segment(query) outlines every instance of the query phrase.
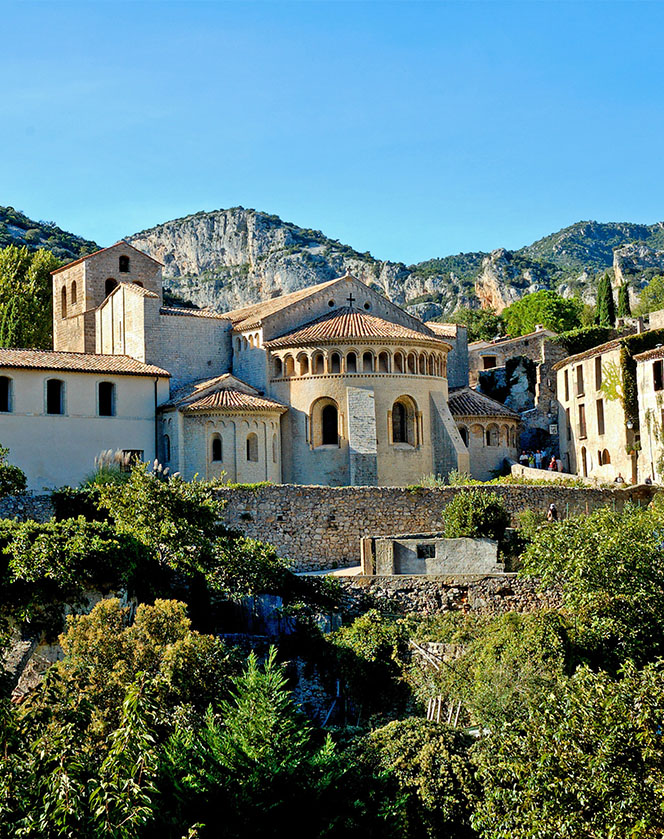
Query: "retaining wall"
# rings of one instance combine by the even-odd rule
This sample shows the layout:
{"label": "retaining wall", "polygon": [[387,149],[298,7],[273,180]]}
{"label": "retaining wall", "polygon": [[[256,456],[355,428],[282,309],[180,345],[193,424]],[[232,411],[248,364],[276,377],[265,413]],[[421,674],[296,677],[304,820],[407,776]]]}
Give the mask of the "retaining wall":
{"label": "retaining wall", "polygon": [[[253,489],[220,489],[217,495],[228,502],[223,517],[227,525],[251,537],[272,543],[280,556],[293,560],[295,570],[311,570],[358,565],[360,561],[360,538],[441,531],[444,526],[443,509],[457,494],[468,491],[469,487],[450,487],[412,490],[394,487],[326,487],[287,485],[270,485]],[[474,489],[499,494],[512,516],[525,509],[546,512],[550,503],[556,503],[560,516],[584,514],[609,504],[619,510],[630,499],[647,503],[652,496],[653,486],[622,490],[549,486],[474,486]]]}

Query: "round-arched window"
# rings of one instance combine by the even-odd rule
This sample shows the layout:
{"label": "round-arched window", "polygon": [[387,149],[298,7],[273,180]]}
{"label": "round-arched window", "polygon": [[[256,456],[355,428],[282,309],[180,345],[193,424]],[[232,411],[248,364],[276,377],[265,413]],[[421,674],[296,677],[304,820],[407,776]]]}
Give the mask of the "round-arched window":
{"label": "round-arched window", "polygon": [[322,445],[338,445],[338,412],[336,406],[332,404],[328,404],[323,407],[321,414],[321,429]]}

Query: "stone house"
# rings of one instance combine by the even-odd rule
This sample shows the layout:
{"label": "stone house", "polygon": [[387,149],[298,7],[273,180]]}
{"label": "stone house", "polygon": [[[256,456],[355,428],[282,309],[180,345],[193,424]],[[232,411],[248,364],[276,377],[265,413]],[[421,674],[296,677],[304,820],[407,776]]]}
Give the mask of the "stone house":
{"label": "stone house", "polygon": [[639,476],[642,481],[648,478],[660,484],[664,481],[664,348],[658,347],[634,356],[637,366],[636,372],[639,406],[639,432],[641,448],[639,454]]}

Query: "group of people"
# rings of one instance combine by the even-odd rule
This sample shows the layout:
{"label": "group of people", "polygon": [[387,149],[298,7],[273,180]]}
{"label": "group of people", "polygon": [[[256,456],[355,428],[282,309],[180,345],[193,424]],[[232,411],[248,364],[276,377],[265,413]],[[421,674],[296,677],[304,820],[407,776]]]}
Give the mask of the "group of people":
{"label": "group of people", "polygon": [[563,472],[563,466],[562,460],[554,455],[547,456],[539,449],[535,451],[527,451],[523,450],[519,458],[519,463],[523,466],[527,466],[531,468],[544,469],[551,471]]}

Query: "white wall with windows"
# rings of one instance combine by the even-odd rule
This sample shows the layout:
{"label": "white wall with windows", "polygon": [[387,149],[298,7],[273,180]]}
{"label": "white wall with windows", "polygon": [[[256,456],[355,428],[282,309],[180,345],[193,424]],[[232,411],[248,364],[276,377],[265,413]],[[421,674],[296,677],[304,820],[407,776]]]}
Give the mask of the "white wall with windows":
{"label": "white wall with windows", "polygon": [[168,399],[168,378],[133,375],[109,375],[90,372],[50,371],[2,367],[0,371],[0,444],[10,448],[9,459],[26,473],[29,489],[34,491],[66,485],[76,486],[93,472],[95,459],[103,450],[142,451],[147,461],[155,458],[155,407]]}

